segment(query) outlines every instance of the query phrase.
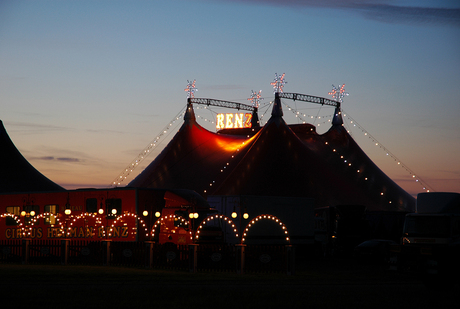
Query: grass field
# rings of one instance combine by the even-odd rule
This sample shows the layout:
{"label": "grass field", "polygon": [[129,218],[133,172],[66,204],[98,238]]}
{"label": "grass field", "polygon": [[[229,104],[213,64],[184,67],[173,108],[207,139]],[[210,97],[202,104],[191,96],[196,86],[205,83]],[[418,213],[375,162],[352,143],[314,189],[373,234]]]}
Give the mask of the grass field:
{"label": "grass field", "polygon": [[458,285],[447,291],[430,290],[413,277],[385,271],[382,267],[375,265],[362,265],[352,261],[333,261],[323,262],[311,261],[297,265],[296,273],[290,276],[283,274],[246,274],[240,275],[233,273],[191,273],[182,271],[94,266],[29,265],[0,264],[0,284],[1,308],[187,308],[393,308],[458,308],[458,297],[460,290]]}

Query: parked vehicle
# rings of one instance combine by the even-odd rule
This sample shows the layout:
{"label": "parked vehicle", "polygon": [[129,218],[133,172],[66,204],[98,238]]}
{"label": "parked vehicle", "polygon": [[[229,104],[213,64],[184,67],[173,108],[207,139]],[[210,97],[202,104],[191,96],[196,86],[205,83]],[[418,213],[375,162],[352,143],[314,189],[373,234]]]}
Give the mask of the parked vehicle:
{"label": "parked vehicle", "polygon": [[416,212],[406,215],[403,233],[400,245],[393,248],[393,255],[391,261],[392,267],[402,271],[410,270],[422,275],[426,283],[431,285],[440,286],[453,282],[457,282],[460,274],[460,265],[458,262],[460,258],[460,193],[445,193],[422,193],[418,194]]}
{"label": "parked vehicle", "polygon": [[371,239],[364,242],[355,247],[354,252],[355,257],[362,261],[374,263],[381,263],[385,264],[388,263],[390,256],[390,247],[398,244],[392,240],[378,239]]}
{"label": "parked vehicle", "polygon": [[336,206],[315,208],[315,238],[317,243],[321,245],[324,255],[329,256],[351,256],[355,247],[363,241],[368,239],[369,231],[369,223],[365,217],[365,213],[366,207],[362,205],[338,205]]}

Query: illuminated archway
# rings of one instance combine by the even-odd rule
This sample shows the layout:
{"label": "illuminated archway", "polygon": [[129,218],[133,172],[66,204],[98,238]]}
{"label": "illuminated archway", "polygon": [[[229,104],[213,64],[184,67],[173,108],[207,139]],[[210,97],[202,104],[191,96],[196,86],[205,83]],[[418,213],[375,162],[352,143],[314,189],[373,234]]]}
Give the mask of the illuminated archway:
{"label": "illuminated archway", "polygon": [[234,233],[237,238],[239,237],[238,230],[237,230],[235,225],[231,219],[224,215],[211,215],[204,219],[200,224],[197,230],[195,238],[197,240],[199,239],[201,231],[206,224],[212,220],[217,219],[222,219],[227,222],[228,225],[232,228]]}
{"label": "illuminated archway", "polygon": [[[150,232],[152,238],[154,238],[156,229],[160,227],[164,222],[166,219],[180,220],[184,227],[188,227],[190,224],[189,220],[184,218],[181,216],[177,216],[173,214],[169,215],[167,215],[160,218],[156,221]],[[190,240],[193,240],[193,235],[191,229],[189,232]]]}
{"label": "illuminated archway", "polygon": [[14,214],[10,213],[4,213],[0,215],[0,218],[5,218],[6,220],[6,217],[10,217],[15,221],[18,226],[22,226],[23,224],[18,216]]}
{"label": "illuminated archway", "polygon": [[12,213],[2,213],[4,214],[0,214],[0,219],[3,218],[5,218],[4,222],[5,222],[4,226],[5,230],[4,230],[2,225],[0,225],[2,233],[6,232],[6,231],[8,228],[7,222],[7,218],[10,218],[14,220],[15,222],[14,228],[12,225],[12,227],[15,231],[15,233],[13,234],[18,235],[15,237],[23,237],[24,235],[24,231],[23,222],[21,222],[21,218],[18,216]]}
{"label": "illuminated archway", "polygon": [[55,221],[56,220],[58,227],[59,225],[59,230],[62,230],[62,224],[60,221],[59,216],[58,218],[55,214],[48,212],[44,212],[46,213],[40,214],[38,215],[33,217],[30,222],[30,227],[26,228],[23,228],[23,237],[30,237],[31,235],[31,231],[30,229],[37,223],[39,219],[47,217],[54,217]]}
{"label": "illuminated archway", "polygon": [[[113,229],[118,222],[125,218],[129,217],[137,219],[144,229],[145,235],[147,238],[149,234],[148,231],[148,229],[144,220],[138,216],[134,213],[131,213],[127,212],[117,217],[113,222],[110,227],[108,231],[108,236],[111,237],[112,235]],[[132,226],[131,229],[134,232],[132,233],[136,233],[136,226]]]}
{"label": "illuminated archway", "polygon": [[[64,224],[61,224],[61,231],[62,231],[65,237],[71,237],[72,235],[72,231],[73,227],[77,221],[82,219],[85,220],[89,217],[95,220],[94,228],[98,229],[97,228],[98,226],[102,228],[102,233],[105,237],[105,230],[101,217],[93,213],[86,212],[76,216],[72,215],[68,215],[68,223],[65,224],[67,226],[63,227],[62,227]],[[84,230],[85,236],[89,233],[87,229],[85,232]],[[93,225],[88,225],[89,228]]]}
{"label": "illuminated archway", "polygon": [[244,231],[242,236],[241,243],[245,242],[248,231],[256,224],[260,221],[263,220],[271,220],[278,224],[282,230],[285,236],[285,240],[290,244],[290,240],[288,231],[284,223],[275,216],[266,214],[264,214],[258,216],[250,221],[247,225]]}

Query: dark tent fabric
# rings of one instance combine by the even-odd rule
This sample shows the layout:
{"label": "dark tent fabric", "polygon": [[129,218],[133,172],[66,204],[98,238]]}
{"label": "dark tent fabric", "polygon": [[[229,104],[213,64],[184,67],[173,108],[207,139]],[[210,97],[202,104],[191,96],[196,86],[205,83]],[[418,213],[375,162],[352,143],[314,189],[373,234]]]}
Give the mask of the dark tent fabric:
{"label": "dark tent fabric", "polygon": [[0,178],[0,193],[26,192],[37,191],[60,191],[66,190],[46,177],[33,167],[22,155],[11,140],[6,131],[1,120],[0,121],[0,167],[2,171]]}
{"label": "dark tent fabric", "polygon": [[162,152],[145,170],[127,185],[133,187],[181,188],[194,190],[205,197],[212,195],[244,195],[308,197],[315,198],[316,207],[342,205],[365,205],[369,211],[413,211],[415,207],[415,199],[396,184],[373,163],[346,131],[340,121],[335,120],[329,131],[321,135],[317,134],[314,126],[308,124],[296,125],[287,125],[284,120],[279,99],[275,99],[272,116],[265,126],[253,134],[235,134],[236,130],[213,133],[200,126],[196,121],[192,107],[190,104],[182,126],[179,131]]}

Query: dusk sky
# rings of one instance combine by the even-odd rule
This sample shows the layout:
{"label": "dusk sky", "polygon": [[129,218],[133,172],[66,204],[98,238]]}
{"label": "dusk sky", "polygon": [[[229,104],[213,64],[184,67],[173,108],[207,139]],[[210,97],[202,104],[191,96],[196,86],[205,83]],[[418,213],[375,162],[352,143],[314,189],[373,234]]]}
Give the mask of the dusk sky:
{"label": "dusk sky", "polygon": [[[171,123],[170,127],[161,137],[161,142],[131,175],[126,184],[150,163],[177,131],[183,120],[171,122],[185,107],[187,81],[197,80],[195,97],[211,98],[248,104],[251,91],[263,91],[259,115],[265,123],[270,115],[269,104],[274,98],[271,84],[277,74],[286,73],[284,91],[330,98],[331,87],[344,84],[349,96],[344,98],[343,106],[345,125],[359,145],[386,174],[412,195],[425,190],[460,192],[460,1],[400,1],[380,0],[330,1],[308,0],[277,1],[273,0],[137,1],[0,1],[0,118],[15,145],[36,169],[55,182],[68,189],[84,187],[108,187],[118,174]],[[306,115],[307,121],[316,125],[318,133],[323,133],[331,126],[326,121],[335,111],[330,107],[285,100],[294,110]],[[214,120],[217,112],[233,112],[216,108],[211,111],[195,106],[199,124],[215,132]],[[283,106],[286,123],[300,123],[287,107]]]}

